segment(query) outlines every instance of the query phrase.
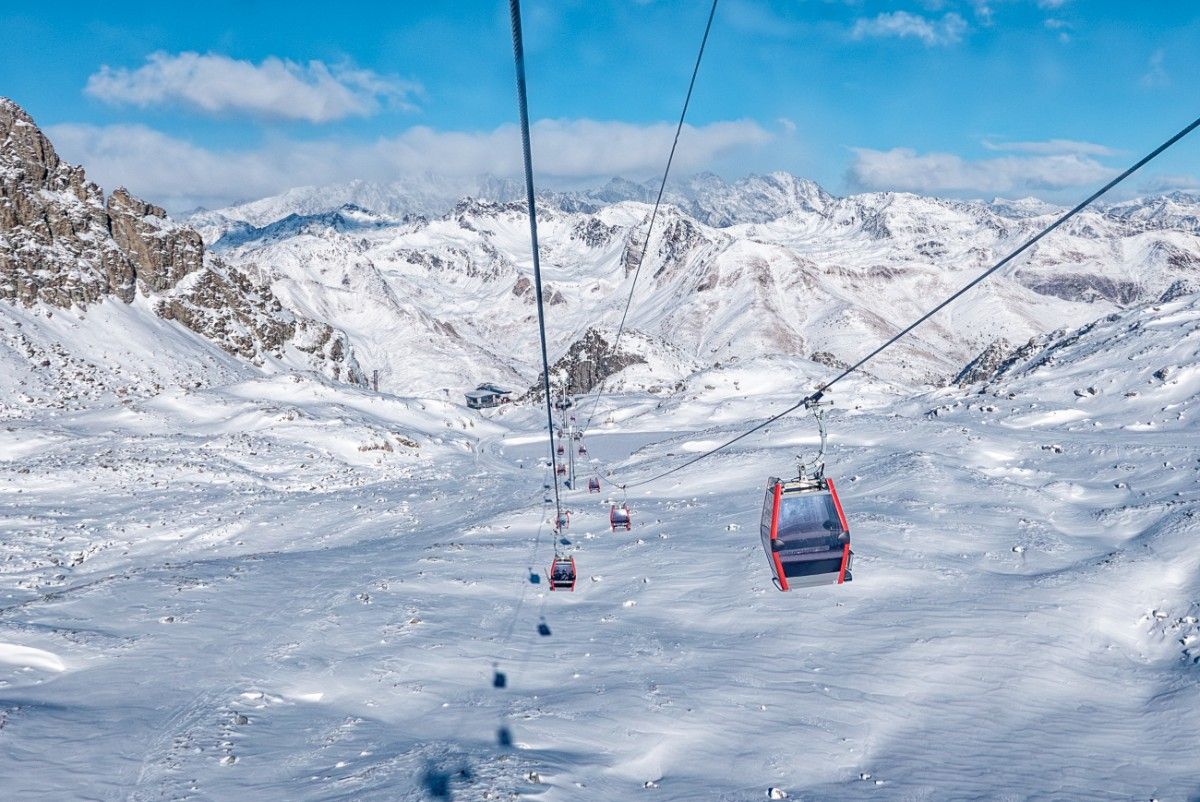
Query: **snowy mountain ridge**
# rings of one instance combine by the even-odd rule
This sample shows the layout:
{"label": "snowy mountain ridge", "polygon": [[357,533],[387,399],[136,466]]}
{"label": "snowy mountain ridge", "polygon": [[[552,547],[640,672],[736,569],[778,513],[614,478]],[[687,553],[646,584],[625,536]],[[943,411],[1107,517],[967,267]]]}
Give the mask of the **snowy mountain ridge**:
{"label": "snowy mountain ridge", "polygon": [[[485,380],[529,388],[537,379],[526,211],[511,183],[480,178],[479,189],[500,199],[460,198],[442,215],[412,214],[413,197],[427,208],[450,181],[432,178],[407,190],[358,182],[338,188],[303,189],[209,216],[208,243],[120,189],[108,200],[74,168],[62,166],[30,119],[8,104],[6,194],[15,211],[6,243],[29,241],[50,260],[46,271],[9,258],[10,284],[23,302],[90,303],[111,294],[125,302],[145,296],[147,310],[178,322],[254,363],[313,368],[356,383],[377,370],[382,389],[413,395],[455,394]],[[645,243],[651,186],[615,179],[599,189],[548,193],[540,200],[542,251],[556,381],[573,394],[587,393],[614,371],[611,388],[668,394],[686,389],[709,366],[780,356],[801,357],[826,370],[851,362],[1047,223],[1057,211],[1036,201],[979,203],[884,192],[836,198],[809,181],[776,172],[730,183],[708,173],[681,182]],[[1086,211],[1021,260],[869,366],[877,378],[906,385],[942,385],[980,355],[1056,331],[1080,326],[1116,310],[1193,290],[1200,259],[1200,205],[1192,195],[1176,194]],[[68,223],[40,230],[27,210],[56,197],[52,217],[89,219],[94,232],[79,240]],[[647,260],[637,281],[619,354],[594,349],[609,349],[644,246]],[[95,273],[71,278],[77,264],[97,265]],[[55,262],[62,248],[77,248],[79,258]]]}
{"label": "snowy mountain ridge", "polygon": [[[616,361],[630,364],[615,386],[633,389],[670,388],[688,380],[693,367],[774,354],[796,354],[830,365],[850,363],[929,307],[930,299],[950,293],[1051,221],[1057,210],[1039,202],[965,202],[886,192],[835,198],[810,182],[778,173],[727,184],[712,175],[691,183],[704,220],[674,205],[665,206],[656,224],[629,313],[629,327],[640,335]],[[530,386],[537,376],[532,347],[526,212],[521,201],[462,199],[441,216],[402,216],[349,204],[310,214],[295,213],[257,227],[242,222],[211,244],[223,258],[263,277],[293,309],[347,331],[363,359],[390,389],[425,393],[431,388],[466,388],[484,379]],[[1112,311],[1159,298],[1173,287],[1187,289],[1200,262],[1199,201],[1176,195],[1087,211],[871,367],[883,379],[910,384],[942,384],[988,347],[1084,324]],[[552,359],[559,359],[593,330],[611,340],[631,286],[651,208],[643,200],[628,200],[640,185],[614,181],[605,191],[585,196],[548,193],[540,200],[541,256],[547,282]],[[593,385],[562,377],[573,393]],[[660,362],[665,374],[635,366]]]}
{"label": "snowy mountain ridge", "polygon": [[[524,202],[524,187],[521,182],[484,175],[468,181],[428,174],[390,183],[355,181],[319,187],[297,187],[279,195],[216,210],[198,210],[185,215],[185,220],[211,241],[242,223],[258,228],[292,215],[303,217],[322,214],[343,206],[355,206],[393,217],[439,217],[449,212],[466,197],[494,203]],[[820,207],[829,195],[813,182],[778,171],[764,176],[752,175],[731,183],[711,173],[703,173],[669,184],[663,199],[704,223],[719,227],[741,222],[764,222],[775,219],[787,210]],[[579,189],[541,188],[539,200],[562,211],[595,213],[606,206],[626,201],[652,203],[659,189],[655,181],[638,182],[615,177],[601,185]]]}
{"label": "snowy mountain ridge", "polygon": [[[332,185],[298,187],[281,194],[220,209],[186,212],[182,218],[212,241],[239,222],[258,228],[292,215],[304,216],[317,215],[348,204],[393,217],[440,217],[467,197],[494,203],[525,202],[524,188],[521,182],[485,175],[465,182],[431,173],[390,183],[355,181]],[[663,201],[713,227],[770,222],[795,211],[817,211],[838,200],[815,182],[780,170],[763,175],[753,174],[731,181],[709,172],[669,180]],[[606,206],[627,201],[652,203],[658,191],[658,179],[638,181],[615,177],[600,185],[573,189],[539,186],[539,201],[561,211],[594,213]],[[1175,191],[1118,202],[1100,202],[1097,207],[1117,217],[1137,219],[1164,227],[1195,229],[1200,192]],[[1022,199],[1007,199],[947,201],[1017,219],[1047,215],[1066,209],[1029,196]],[[865,193],[862,197],[897,193]]]}

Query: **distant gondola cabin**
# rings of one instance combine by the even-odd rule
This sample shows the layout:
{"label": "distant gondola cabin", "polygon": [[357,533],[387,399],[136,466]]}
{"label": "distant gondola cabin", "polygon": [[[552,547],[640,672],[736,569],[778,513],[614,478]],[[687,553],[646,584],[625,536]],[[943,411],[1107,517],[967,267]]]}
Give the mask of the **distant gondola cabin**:
{"label": "distant gondola cabin", "polygon": [[476,409],[490,408],[511,402],[511,392],[492,384],[483,384],[465,394],[466,403],[469,408]]}

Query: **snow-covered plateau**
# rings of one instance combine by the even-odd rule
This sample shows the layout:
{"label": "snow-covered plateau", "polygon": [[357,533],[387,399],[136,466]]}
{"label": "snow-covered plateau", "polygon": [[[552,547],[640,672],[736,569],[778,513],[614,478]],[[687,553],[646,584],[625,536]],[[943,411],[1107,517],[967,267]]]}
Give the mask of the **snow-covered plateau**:
{"label": "snow-covered plateau", "polygon": [[[321,207],[310,192],[260,202],[255,220],[226,209],[205,239],[127,194],[109,197],[56,157],[24,113],[0,103],[0,467],[0,798],[19,800],[281,799],[628,800],[882,799],[1191,800],[1200,798],[1200,526],[1198,218],[1200,203],[1187,196],[1148,199],[1089,211],[1008,272],[834,389],[827,465],[845,504],[855,555],[852,583],[778,593],[757,533],[764,485],[817,446],[813,418],[793,415],[693,466],[629,490],[632,531],[611,532],[607,516],[623,485],[655,476],[789,406],[1050,219],[1035,203],[973,203],[888,194],[839,198],[783,174],[720,186],[705,177],[684,188],[655,226],[620,354],[578,348],[555,375],[567,385],[597,379],[596,363],[616,369],[587,437],[582,473],[601,477],[602,493],[562,490],[572,517],[557,546],[580,566],[575,593],[548,592],[546,570],[554,548],[544,410],[532,401],[468,411],[461,392],[487,380],[526,390],[537,380],[526,217],[506,200],[465,200],[446,211],[356,206]],[[608,190],[546,198],[542,231],[554,361],[595,331],[610,338],[629,289],[650,206]]]}

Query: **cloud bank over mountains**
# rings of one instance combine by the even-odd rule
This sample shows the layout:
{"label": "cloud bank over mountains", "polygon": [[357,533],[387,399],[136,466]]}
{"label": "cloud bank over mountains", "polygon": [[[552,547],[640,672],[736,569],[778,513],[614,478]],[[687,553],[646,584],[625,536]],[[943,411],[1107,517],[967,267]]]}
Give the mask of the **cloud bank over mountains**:
{"label": "cloud bank over mountains", "polygon": [[[217,151],[139,124],[103,126],[64,124],[48,128],[63,155],[82,165],[104,187],[124,185],[176,211],[202,205],[211,208],[279,193],[294,186],[330,184],[352,180],[391,181],[431,173],[446,177],[517,176],[522,169],[518,127],[505,124],[489,131],[445,131],[417,125],[395,136],[359,142],[336,139],[306,140],[277,137],[251,148]],[[640,177],[659,171],[675,130],[671,123],[639,124],[581,119],[537,121],[532,130],[538,175],[545,179],[584,180],[618,175]],[[681,172],[698,171],[733,152],[766,146],[774,135],[752,120],[735,120],[685,127],[675,165]]]}
{"label": "cloud bank over mountains", "polygon": [[921,153],[909,148],[894,148],[887,150],[853,149],[854,159],[847,173],[847,183],[852,187],[865,190],[891,189],[927,193],[1037,194],[1098,185],[1119,172],[1085,152],[1057,149],[1052,142],[1030,143],[1001,146],[992,145],[989,149],[1014,151],[1006,155],[972,160],[954,154],[941,152]]}

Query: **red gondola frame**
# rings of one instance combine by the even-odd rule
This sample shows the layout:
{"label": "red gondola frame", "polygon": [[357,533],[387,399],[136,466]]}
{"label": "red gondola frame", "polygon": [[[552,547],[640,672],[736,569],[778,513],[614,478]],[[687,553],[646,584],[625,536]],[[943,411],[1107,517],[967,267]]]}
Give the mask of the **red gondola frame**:
{"label": "red gondola frame", "polygon": [[[790,588],[780,551],[775,544],[780,544],[778,527],[785,485],[797,485],[792,491],[802,494],[827,494],[832,501],[840,527],[837,537],[841,550],[839,566],[835,579],[825,582],[816,582],[811,584],[842,584],[849,579],[848,571],[853,553],[850,547],[850,530],[833,479],[821,478],[788,482],[773,478],[769,482],[771,500],[769,534],[763,545],[768,552],[775,580],[781,591],[787,592]],[[764,517],[769,513],[764,503]],[[835,572],[823,572],[828,576]]]}
{"label": "red gondola frame", "polygon": [[[550,590],[552,591],[559,590],[574,591],[577,578],[577,569],[573,556],[563,557],[556,556],[552,562],[548,573]],[[568,571],[559,572],[560,567],[567,567]]]}
{"label": "red gondola frame", "polygon": [[[624,504],[620,505],[612,504],[610,511],[610,525],[611,531],[616,531],[620,526],[627,531],[631,530],[632,521],[631,512],[628,506]],[[617,520],[618,510],[622,513],[624,520]]]}

